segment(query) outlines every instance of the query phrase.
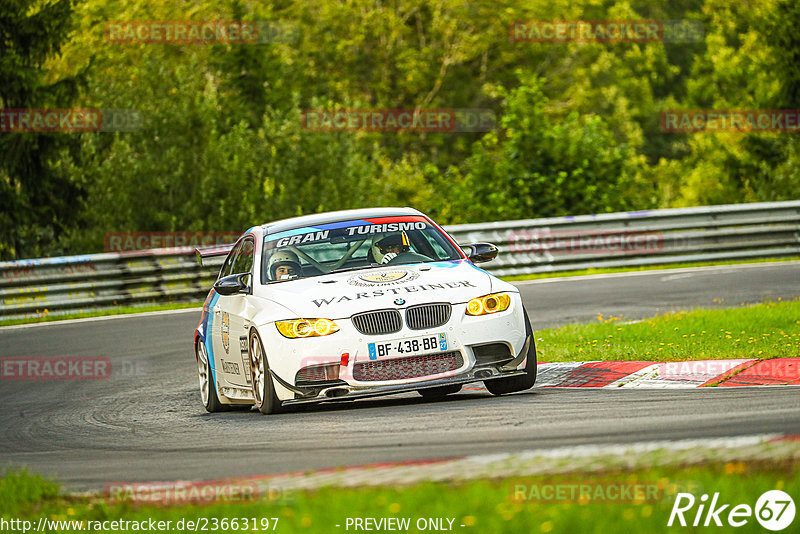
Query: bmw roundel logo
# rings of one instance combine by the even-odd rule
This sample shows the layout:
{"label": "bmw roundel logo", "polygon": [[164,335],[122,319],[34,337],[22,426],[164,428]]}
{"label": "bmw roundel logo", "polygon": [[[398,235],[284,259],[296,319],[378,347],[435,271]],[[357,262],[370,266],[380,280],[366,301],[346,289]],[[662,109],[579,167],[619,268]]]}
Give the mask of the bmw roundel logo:
{"label": "bmw roundel logo", "polygon": [[399,305],[397,306],[405,304],[405,300],[401,298],[398,298],[394,300],[394,304]]}

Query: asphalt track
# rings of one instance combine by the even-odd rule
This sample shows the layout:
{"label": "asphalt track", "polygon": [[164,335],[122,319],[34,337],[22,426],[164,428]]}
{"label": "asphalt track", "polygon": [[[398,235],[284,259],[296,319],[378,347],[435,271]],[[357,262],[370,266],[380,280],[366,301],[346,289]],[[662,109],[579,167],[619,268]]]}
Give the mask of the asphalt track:
{"label": "asphalt track", "polygon": [[[98,489],[113,481],[196,480],[385,462],[540,449],[574,445],[735,436],[765,433],[800,433],[800,395],[791,387],[671,390],[538,389],[497,399],[469,389],[441,402],[425,402],[415,394],[345,404],[298,408],[288,413],[268,417],[247,410],[208,415],[200,404],[191,340],[200,312],[182,312],[20,328],[0,328],[0,356],[105,356],[111,360],[115,371],[108,380],[76,381],[0,381],[0,465],[26,465],[35,471],[58,477],[71,490]],[[595,320],[598,313],[632,319],[682,309],[721,307],[800,296],[800,262],[583,278],[579,280],[539,281],[519,284],[535,328]]]}

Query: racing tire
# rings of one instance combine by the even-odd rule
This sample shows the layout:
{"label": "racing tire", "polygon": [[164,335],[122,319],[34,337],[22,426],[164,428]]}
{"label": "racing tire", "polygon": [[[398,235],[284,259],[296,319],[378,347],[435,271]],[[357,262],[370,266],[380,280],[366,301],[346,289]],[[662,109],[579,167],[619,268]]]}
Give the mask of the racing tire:
{"label": "racing tire", "polygon": [[281,402],[276,396],[273,382],[271,378],[269,367],[265,352],[260,337],[255,329],[250,331],[248,348],[251,378],[255,405],[262,414],[273,414],[279,412],[281,408]]}
{"label": "racing tire", "polygon": [[528,351],[525,369],[525,375],[511,377],[484,381],[484,385],[491,394],[496,396],[530,389],[535,384],[537,373],[537,360],[535,342],[527,313],[523,309],[526,331],[526,337],[530,336],[531,342]]}
{"label": "racing tire", "polygon": [[448,395],[458,393],[462,388],[461,384],[442,386],[418,390],[418,392],[425,400],[434,400],[443,398]]}
{"label": "racing tire", "polygon": [[214,374],[211,370],[204,342],[198,342],[196,345],[196,355],[198,366],[198,375],[201,395],[201,399],[206,410],[211,413],[224,411],[227,407],[221,403],[218,397],[214,378]]}

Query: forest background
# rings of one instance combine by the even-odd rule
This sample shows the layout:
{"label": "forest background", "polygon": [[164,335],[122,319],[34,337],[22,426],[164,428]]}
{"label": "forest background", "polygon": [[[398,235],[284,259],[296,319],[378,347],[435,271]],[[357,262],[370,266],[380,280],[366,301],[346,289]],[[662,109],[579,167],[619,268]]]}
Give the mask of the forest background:
{"label": "forest background", "polygon": [[[134,132],[0,132],[0,260],[102,251],[106,233],[133,231],[239,231],[270,220],[323,211],[384,205],[413,206],[445,224],[800,198],[800,141],[795,133],[677,133],[663,131],[658,120],[665,110],[799,109],[800,101],[800,3],[790,0],[513,1],[509,0],[275,0],[136,1],[132,0],[1,0],[0,5],[0,108],[88,108],[134,110],[142,122]],[[304,109],[461,109],[490,109],[496,117],[495,127],[482,132],[426,132],[314,131],[303,126]],[[688,21],[702,32],[689,39],[652,42],[529,42],[510,39],[511,23],[534,20],[635,20]],[[112,21],[199,21],[265,21],[279,30],[266,42],[242,44],[111,43],[104,31]]]}

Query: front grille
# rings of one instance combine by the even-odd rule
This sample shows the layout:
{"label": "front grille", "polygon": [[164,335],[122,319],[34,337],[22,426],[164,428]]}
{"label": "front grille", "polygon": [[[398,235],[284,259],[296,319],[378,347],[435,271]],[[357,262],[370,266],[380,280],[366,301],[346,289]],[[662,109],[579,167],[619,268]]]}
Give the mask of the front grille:
{"label": "front grille", "polygon": [[490,344],[472,347],[476,361],[476,365],[504,364],[513,359],[513,356],[508,346],[503,343],[493,343]]}
{"label": "front grille", "polygon": [[433,375],[455,370],[463,366],[463,358],[458,350],[444,353],[393,359],[364,362],[359,362],[354,365],[353,376],[357,381],[384,381],[401,380]]}
{"label": "front grille", "polygon": [[447,323],[450,317],[451,311],[451,304],[425,304],[411,307],[406,310],[406,322],[409,328],[413,330],[419,330],[438,327]]}
{"label": "front grille", "polygon": [[370,312],[355,315],[351,318],[356,329],[363,334],[370,335],[378,335],[395,333],[401,330],[402,326],[402,321],[400,313],[396,310],[384,310],[380,311]]}

